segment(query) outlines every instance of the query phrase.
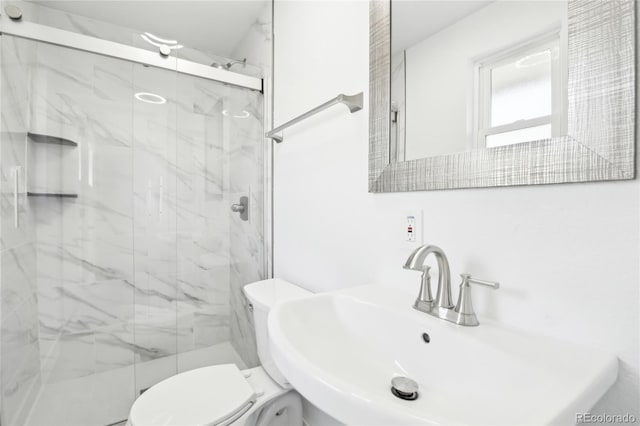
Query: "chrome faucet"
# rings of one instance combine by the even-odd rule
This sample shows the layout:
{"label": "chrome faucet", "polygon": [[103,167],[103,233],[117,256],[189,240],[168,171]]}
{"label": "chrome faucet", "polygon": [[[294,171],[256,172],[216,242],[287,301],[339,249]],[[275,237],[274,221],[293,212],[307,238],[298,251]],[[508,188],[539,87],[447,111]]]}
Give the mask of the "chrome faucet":
{"label": "chrome faucet", "polygon": [[[437,246],[429,245],[423,245],[414,251],[405,262],[404,269],[423,271],[423,276],[422,285],[429,285],[429,278],[423,278],[429,275],[429,268],[424,266],[424,262],[428,255],[432,254],[436,257],[439,273],[438,284],[435,301],[438,307],[448,309],[453,308],[451,293],[450,270],[447,258],[443,250]],[[433,305],[433,300],[421,300],[420,296],[416,302],[431,302]],[[427,294],[430,296],[430,290],[427,290]],[[424,289],[421,289],[421,297],[422,296]]]}
{"label": "chrome faucet", "polygon": [[[471,289],[470,284],[479,284],[495,289],[499,289],[499,283],[495,282],[474,279],[468,274],[461,274],[462,280],[456,305],[452,304],[451,291],[450,270],[447,258],[443,250],[437,246],[423,245],[411,253],[404,266],[405,269],[416,270],[422,272],[420,292],[413,306],[417,310],[450,322],[465,326],[478,326],[479,322],[473,308],[471,300]],[[423,264],[429,254],[433,254],[436,258],[439,272],[438,285],[435,302],[431,296],[429,267]]]}

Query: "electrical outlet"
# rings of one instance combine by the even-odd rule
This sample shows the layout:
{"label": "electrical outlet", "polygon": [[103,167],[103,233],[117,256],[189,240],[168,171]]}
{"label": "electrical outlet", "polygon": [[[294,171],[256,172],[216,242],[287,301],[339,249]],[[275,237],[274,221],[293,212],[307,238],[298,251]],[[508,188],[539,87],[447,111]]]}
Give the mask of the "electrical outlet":
{"label": "electrical outlet", "polygon": [[404,237],[403,239],[405,243],[408,243],[408,246],[413,246],[417,243],[419,244],[423,242],[423,232],[422,228],[423,222],[423,214],[422,210],[413,211],[407,212],[403,215],[403,229]]}
{"label": "electrical outlet", "polygon": [[405,241],[410,242],[415,242],[416,240],[416,225],[417,221],[415,216],[413,215],[406,215],[406,237]]}

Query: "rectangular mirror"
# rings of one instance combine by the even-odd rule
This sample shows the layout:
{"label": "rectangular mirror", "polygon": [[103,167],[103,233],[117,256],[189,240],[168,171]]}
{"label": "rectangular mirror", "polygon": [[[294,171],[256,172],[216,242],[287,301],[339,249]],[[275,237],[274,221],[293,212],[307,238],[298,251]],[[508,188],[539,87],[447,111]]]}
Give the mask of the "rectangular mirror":
{"label": "rectangular mirror", "polygon": [[386,192],[630,179],[635,177],[634,153],[635,139],[635,16],[633,0],[556,0],[388,1],[370,1],[370,135],[369,192]]}

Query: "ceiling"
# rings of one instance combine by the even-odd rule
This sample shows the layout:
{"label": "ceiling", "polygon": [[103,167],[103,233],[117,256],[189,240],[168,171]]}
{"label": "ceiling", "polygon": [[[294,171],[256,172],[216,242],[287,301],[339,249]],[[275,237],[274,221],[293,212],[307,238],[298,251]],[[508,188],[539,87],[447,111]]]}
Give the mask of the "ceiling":
{"label": "ceiling", "polygon": [[491,3],[492,0],[397,0],[392,2],[392,53],[406,49],[425,39]]}
{"label": "ceiling", "polygon": [[30,0],[34,3],[86,17],[111,23],[142,32],[149,32],[165,39],[174,39],[185,46],[220,56],[230,57],[235,48],[258,17],[261,11],[271,1],[267,0],[202,0],[198,1],[186,0],[133,0],[129,1],[113,0]]}

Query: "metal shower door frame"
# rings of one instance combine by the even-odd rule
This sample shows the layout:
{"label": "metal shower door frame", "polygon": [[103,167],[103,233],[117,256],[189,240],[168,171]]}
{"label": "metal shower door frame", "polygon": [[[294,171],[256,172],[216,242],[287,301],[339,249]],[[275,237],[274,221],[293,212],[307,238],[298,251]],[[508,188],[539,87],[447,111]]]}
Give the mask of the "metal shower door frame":
{"label": "metal shower door frame", "polygon": [[126,60],[131,62],[169,70],[256,91],[263,93],[263,79],[237,73],[182,59],[172,56],[166,56],[159,52],[155,52],[102,39],[22,20],[14,20],[3,13],[0,17],[0,33],[26,39],[65,47],[109,57]]}

